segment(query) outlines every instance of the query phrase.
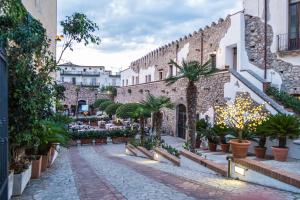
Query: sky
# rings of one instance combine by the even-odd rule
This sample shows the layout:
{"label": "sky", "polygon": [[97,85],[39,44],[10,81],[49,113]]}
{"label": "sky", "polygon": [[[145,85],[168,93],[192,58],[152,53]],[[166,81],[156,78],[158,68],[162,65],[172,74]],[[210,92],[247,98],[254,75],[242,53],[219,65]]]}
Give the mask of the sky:
{"label": "sky", "polygon": [[[224,18],[229,14],[241,10],[242,0],[58,0],[58,34],[61,34],[61,30],[60,21],[76,12],[80,12],[85,14],[100,27],[99,31],[96,33],[102,40],[100,45],[91,45],[85,46],[82,44],[76,44],[73,51],[68,50],[64,55],[62,62],[70,62],[80,65],[99,65],[104,66],[109,70],[116,72],[129,66],[131,62],[138,59],[153,50],[174,40],[205,27],[206,25],[210,25],[213,21],[217,22],[220,17]],[[61,51],[61,43],[58,44],[58,55]]]}

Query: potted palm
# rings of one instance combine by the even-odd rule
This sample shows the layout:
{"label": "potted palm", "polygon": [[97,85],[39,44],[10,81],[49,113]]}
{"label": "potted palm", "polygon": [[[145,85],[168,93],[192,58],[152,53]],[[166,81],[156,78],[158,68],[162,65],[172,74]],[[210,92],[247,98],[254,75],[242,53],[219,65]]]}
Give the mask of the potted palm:
{"label": "potted palm", "polygon": [[208,120],[202,119],[198,120],[196,122],[196,129],[197,133],[196,138],[196,146],[194,147],[199,148],[200,148],[202,142],[203,132],[209,127],[209,123],[206,121]]}
{"label": "potted palm", "polygon": [[208,141],[209,150],[213,152],[215,152],[217,150],[217,146],[219,139],[216,133],[213,129],[214,128],[207,128],[209,129],[205,130],[202,132],[205,139],[209,140]]}
{"label": "potted palm", "polygon": [[229,103],[223,106],[216,106],[215,110],[216,118],[216,124],[220,125],[224,127],[229,127],[237,132],[237,139],[233,139],[229,141],[232,151],[234,158],[246,158],[247,154],[251,142],[245,138],[245,134],[255,130],[257,126],[261,124],[267,117],[268,113],[264,109],[264,105],[257,105],[251,98],[248,93],[242,93],[236,96],[235,102],[231,104]]}
{"label": "potted palm", "polygon": [[282,114],[278,114],[268,118],[263,127],[264,128],[264,132],[268,134],[269,135],[271,139],[278,139],[278,146],[273,146],[272,148],[272,152],[274,156],[274,159],[278,161],[285,161],[287,160],[288,150],[289,150],[287,146],[286,147],[287,139],[288,138],[293,139],[299,137],[300,133],[300,121],[298,117],[291,115]]}
{"label": "potted palm", "polygon": [[265,126],[267,123],[267,121],[265,121],[260,125],[258,126],[254,133],[254,137],[253,140],[258,143],[258,145],[254,147],[254,151],[257,158],[261,158],[261,159],[265,158],[267,147],[266,149],[267,134]]}
{"label": "potted palm", "polygon": [[214,68],[213,70],[211,63],[211,60],[210,60],[204,64],[200,63],[197,61],[192,61],[188,62],[184,61],[183,60],[182,65],[180,65],[172,59],[169,64],[175,66],[179,71],[178,76],[170,76],[170,77],[166,79],[167,85],[169,85],[173,84],[181,79],[186,79],[187,81],[186,91],[187,109],[187,128],[189,137],[191,141],[191,146],[190,148],[193,153],[195,151],[196,141],[196,114],[197,106],[198,90],[196,84],[202,76],[206,76],[214,72]]}
{"label": "potted palm", "polygon": [[221,147],[222,152],[227,153],[228,153],[230,148],[230,144],[228,142],[227,144],[226,135],[228,134],[229,130],[227,127],[225,127],[218,125],[214,125],[214,127],[212,128],[215,133],[219,138],[219,142]]}

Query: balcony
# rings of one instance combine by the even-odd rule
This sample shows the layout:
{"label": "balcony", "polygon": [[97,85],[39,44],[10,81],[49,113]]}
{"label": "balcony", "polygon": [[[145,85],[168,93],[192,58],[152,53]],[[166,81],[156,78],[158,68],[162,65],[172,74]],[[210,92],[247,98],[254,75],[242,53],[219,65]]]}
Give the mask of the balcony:
{"label": "balcony", "polygon": [[60,75],[64,75],[77,76],[100,76],[100,72],[91,72],[75,71],[62,71],[61,70]]}
{"label": "balcony", "polygon": [[101,85],[98,83],[80,83],[81,88],[82,87],[86,87],[97,88]]}
{"label": "balcony", "polygon": [[283,34],[277,35],[277,42],[278,52],[283,52],[296,51],[300,50],[300,37],[299,33],[286,33],[288,34]]}

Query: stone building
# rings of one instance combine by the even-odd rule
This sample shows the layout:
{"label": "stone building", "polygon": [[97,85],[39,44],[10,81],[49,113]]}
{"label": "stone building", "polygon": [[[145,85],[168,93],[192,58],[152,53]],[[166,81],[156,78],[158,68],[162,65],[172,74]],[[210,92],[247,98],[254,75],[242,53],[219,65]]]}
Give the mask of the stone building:
{"label": "stone building", "polygon": [[[220,19],[212,24],[152,51],[143,57],[131,63],[128,69],[121,72],[121,86],[118,90],[116,101],[121,102],[137,102],[143,100],[148,93],[167,96],[175,103],[175,109],[171,110],[167,109],[163,110],[164,116],[163,126],[166,133],[178,137],[186,138],[184,126],[186,122],[186,97],[185,93],[186,81],[182,80],[170,86],[166,86],[165,79],[171,75],[177,75],[177,69],[173,66],[168,64],[171,58],[180,64],[183,60],[190,61],[194,60],[204,63],[210,59],[218,71],[210,76],[200,78],[198,84],[198,103],[197,112],[198,117],[206,117],[213,122],[214,116],[214,105],[229,101],[233,101],[239,92],[248,92],[257,103],[265,103],[267,110],[274,114],[279,112],[288,113],[285,109],[270,98],[264,91],[267,86],[272,86],[296,96],[300,96],[300,9],[300,0],[278,0],[274,1],[262,0],[244,0],[242,10],[228,16],[224,19]],[[299,157],[294,151],[290,151],[289,157]],[[290,148],[294,148],[293,142],[289,140]]]}
{"label": "stone building", "polygon": [[98,90],[92,87],[82,87],[69,83],[62,83],[66,90],[64,94],[66,98],[60,103],[64,106],[65,111],[66,111],[70,114],[75,114],[76,112],[76,107],[78,103],[78,111],[80,112],[83,105],[88,105],[90,111],[94,110],[93,109],[92,104],[98,99],[110,99],[111,97],[109,94],[101,92]]}
{"label": "stone building", "polygon": [[71,83],[78,86],[99,88],[109,86],[120,86],[120,75],[119,73],[113,74],[112,71],[105,70],[105,66],[86,66],[76,65],[72,63],[67,63],[58,65],[60,69],[60,70],[57,71],[56,80],[57,82],[64,83]]}

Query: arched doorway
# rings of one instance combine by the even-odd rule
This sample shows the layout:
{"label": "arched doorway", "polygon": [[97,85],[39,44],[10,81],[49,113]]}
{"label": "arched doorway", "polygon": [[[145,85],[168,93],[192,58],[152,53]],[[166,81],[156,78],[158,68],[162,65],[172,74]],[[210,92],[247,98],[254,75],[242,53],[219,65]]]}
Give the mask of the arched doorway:
{"label": "arched doorway", "polygon": [[186,123],[187,119],[186,114],[186,106],[182,104],[179,104],[177,108],[177,136],[181,138],[186,139]]}
{"label": "arched doorway", "polygon": [[85,100],[79,100],[78,103],[78,112],[81,113],[82,112],[87,110],[84,110],[84,106],[87,105]]}

